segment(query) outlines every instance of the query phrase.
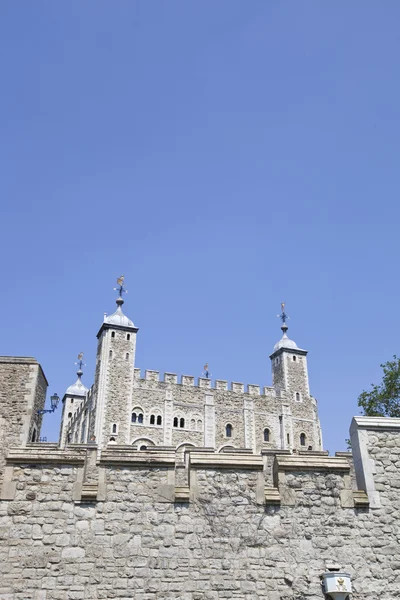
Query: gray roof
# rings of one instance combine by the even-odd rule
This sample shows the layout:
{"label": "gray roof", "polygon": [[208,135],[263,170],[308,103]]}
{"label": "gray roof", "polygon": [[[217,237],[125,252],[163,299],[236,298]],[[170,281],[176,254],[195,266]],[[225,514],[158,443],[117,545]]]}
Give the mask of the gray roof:
{"label": "gray roof", "polygon": [[274,352],[282,348],[289,349],[298,349],[298,347],[296,343],[288,337],[285,331],[284,332],[282,337],[274,346],[273,352],[274,350]]}
{"label": "gray roof", "polygon": [[76,382],[72,385],[67,388],[66,393],[67,394],[73,396],[86,396],[88,389],[82,382],[81,379],[81,375],[78,375],[78,378]]}
{"label": "gray roof", "polygon": [[131,328],[135,327],[133,322],[123,313],[122,309],[122,305],[124,302],[120,296],[116,301],[118,306],[117,310],[111,315],[105,318],[103,322],[108,324],[121,326],[124,327],[131,327]]}

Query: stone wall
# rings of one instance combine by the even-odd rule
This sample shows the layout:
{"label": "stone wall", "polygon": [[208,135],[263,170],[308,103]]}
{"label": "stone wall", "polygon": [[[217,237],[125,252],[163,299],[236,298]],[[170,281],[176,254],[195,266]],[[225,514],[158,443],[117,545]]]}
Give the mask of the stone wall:
{"label": "stone wall", "polygon": [[330,457],[316,451],[297,455],[276,451],[268,454],[199,452],[195,449],[186,455],[186,469],[177,464],[172,451],[137,452],[131,447],[112,447],[99,455],[87,446],[69,447],[62,451],[50,444],[28,449],[11,449],[8,456],[5,494],[3,485],[0,507],[0,599],[5,600],[77,600],[81,599],[158,600],[217,600],[231,598],[254,600],[322,600],[320,576],[329,565],[335,564],[352,575],[353,600],[393,600],[398,597],[400,586],[399,538],[400,420],[385,420],[377,426],[356,420],[352,427],[357,477],[367,480],[369,501],[364,491],[353,489],[348,455]]}
{"label": "stone wall", "polygon": [[37,411],[44,408],[45,399],[47,388],[47,382],[39,364],[34,358],[14,357],[0,357],[0,470],[4,463],[4,458],[11,444],[25,444],[32,439],[34,433],[37,440],[39,439],[42,420],[42,416],[37,414]]}

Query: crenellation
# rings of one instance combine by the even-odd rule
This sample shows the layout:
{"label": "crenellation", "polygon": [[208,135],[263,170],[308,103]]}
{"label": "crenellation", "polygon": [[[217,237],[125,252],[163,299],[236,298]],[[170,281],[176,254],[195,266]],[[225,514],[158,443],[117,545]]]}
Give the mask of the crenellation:
{"label": "crenellation", "polygon": [[193,376],[183,375],[181,377],[181,385],[194,386],[194,380],[195,378]]}
{"label": "crenellation", "polygon": [[215,380],[215,389],[227,391],[228,389],[228,382],[225,380]]}
{"label": "crenellation", "polygon": [[202,377],[199,377],[198,380],[198,387],[200,388],[207,389],[211,389],[211,383],[212,385],[211,379]]}
{"label": "crenellation", "polygon": [[178,379],[177,374],[164,372],[164,382],[167,383],[172,384],[176,384],[178,383]]}
{"label": "crenellation", "polygon": [[145,378],[147,381],[151,381],[158,382],[160,374],[159,371],[150,370],[146,370],[145,373]]}
{"label": "crenellation", "polygon": [[247,386],[247,393],[251,395],[260,395],[260,387],[259,385],[249,384]]}
{"label": "crenellation", "polygon": [[235,393],[243,394],[244,392],[244,384],[242,383],[235,382],[231,382],[231,391]]}

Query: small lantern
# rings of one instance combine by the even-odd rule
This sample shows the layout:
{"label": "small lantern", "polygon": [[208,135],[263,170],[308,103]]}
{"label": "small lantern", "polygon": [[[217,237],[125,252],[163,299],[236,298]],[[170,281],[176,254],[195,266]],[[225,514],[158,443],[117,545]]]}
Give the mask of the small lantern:
{"label": "small lantern", "polygon": [[50,397],[51,407],[53,411],[57,409],[58,404],[60,400],[59,396],[55,393]]}
{"label": "small lantern", "polygon": [[327,598],[334,600],[350,600],[350,594],[352,590],[351,583],[351,579],[349,574],[335,571],[327,572],[322,575],[323,585],[323,590]]}

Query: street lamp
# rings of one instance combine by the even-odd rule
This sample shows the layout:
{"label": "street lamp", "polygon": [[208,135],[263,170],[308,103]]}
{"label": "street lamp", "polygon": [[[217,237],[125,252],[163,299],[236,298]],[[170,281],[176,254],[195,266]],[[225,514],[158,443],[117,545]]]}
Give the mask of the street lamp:
{"label": "street lamp", "polygon": [[60,400],[59,396],[55,393],[50,397],[51,409],[42,409],[37,411],[38,414],[53,413],[57,408],[58,404]]}

